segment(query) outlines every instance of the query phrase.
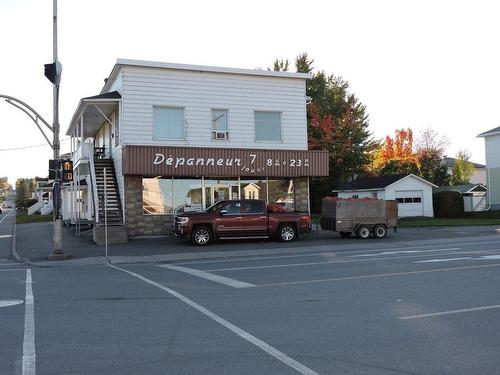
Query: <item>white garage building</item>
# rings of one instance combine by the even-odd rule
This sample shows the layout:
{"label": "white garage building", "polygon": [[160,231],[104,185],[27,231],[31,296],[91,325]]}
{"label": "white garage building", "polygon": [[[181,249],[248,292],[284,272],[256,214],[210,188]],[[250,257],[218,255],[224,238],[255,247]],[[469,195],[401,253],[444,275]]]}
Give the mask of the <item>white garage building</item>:
{"label": "white garage building", "polygon": [[408,175],[382,176],[367,178],[360,178],[352,182],[343,185],[332,191],[338,194],[338,198],[371,198],[387,200],[398,200],[399,204],[398,213],[398,217],[414,217],[419,216],[434,217],[432,197],[433,189],[437,186],[415,175],[412,174]]}

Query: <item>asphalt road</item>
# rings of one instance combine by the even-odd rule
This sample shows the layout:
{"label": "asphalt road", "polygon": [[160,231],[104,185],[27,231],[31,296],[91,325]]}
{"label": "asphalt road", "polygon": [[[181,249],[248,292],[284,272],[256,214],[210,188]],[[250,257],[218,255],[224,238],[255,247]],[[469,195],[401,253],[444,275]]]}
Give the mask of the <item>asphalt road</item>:
{"label": "asphalt road", "polygon": [[[0,301],[21,300],[28,303],[0,307],[0,374],[265,374],[482,374],[500,374],[500,235],[487,235],[470,238],[458,234],[453,238],[413,241],[402,247],[386,246],[384,241],[352,241],[358,245],[339,250],[322,248],[306,254],[249,257],[164,264],[73,266],[46,268],[28,268],[12,264],[0,266]],[[34,304],[29,304],[32,291]]]}

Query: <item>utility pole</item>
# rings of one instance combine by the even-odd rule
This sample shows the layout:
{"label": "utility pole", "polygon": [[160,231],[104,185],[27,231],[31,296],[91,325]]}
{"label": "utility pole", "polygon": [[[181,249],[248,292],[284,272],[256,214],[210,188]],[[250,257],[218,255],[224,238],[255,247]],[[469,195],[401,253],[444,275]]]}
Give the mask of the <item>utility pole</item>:
{"label": "utility pole", "polygon": [[[60,147],[59,134],[60,130],[59,117],[59,90],[62,68],[58,60],[57,37],[57,0],[53,0],[53,60],[55,77],[53,83],[53,154],[54,160],[60,160]],[[59,167],[54,184],[53,199],[54,203],[53,240],[53,251],[48,255],[49,260],[58,260],[66,258],[62,246],[62,233],[61,204],[61,172]]]}
{"label": "utility pole", "polygon": [[[59,117],[59,90],[62,68],[57,57],[57,0],[53,0],[53,64],[45,64],[45,75],[53,84],[53,122],[52,126],[36,111],[26,103],[19,99],[8,95],[0,94],[0,98],[3,98],[8,103],[19,109],[31,118],[42,134],[53,151],[53,157],[57,164],[53,193],[54,210],[53,231],[53,249],[47,258],[50,260],[61,260],[67,258],[62,248],[62,222],[60,214],[61,200],[61,188],[62,180],[60,164],[60,147],[59,134],[60,130]],[[52,143],[43,130],[42,125],[48,128],[53,134]]]}

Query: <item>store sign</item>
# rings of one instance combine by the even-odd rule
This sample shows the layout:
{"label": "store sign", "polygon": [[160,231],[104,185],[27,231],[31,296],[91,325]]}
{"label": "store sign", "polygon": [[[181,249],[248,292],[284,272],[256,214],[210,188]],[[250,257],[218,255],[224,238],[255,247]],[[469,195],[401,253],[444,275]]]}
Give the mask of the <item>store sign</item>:
{"label": "store sign", "polygon": [[328,176],[328,151],[267,150],[198,148],[176,147],[127,146],[123,150],[123,174],[128,175],[157,176],[272,176],[279,177],[320,176]]}

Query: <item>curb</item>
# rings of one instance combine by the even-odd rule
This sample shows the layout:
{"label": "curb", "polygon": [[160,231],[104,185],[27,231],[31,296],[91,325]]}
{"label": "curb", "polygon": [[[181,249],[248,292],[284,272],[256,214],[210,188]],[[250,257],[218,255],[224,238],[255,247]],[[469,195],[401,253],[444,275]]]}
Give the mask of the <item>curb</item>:
{"label": "curb", "polygon": [[33,262],[28,258],[22,257],[18,254],[16,246],[16,217],[14,216],[13,224],[12,243],[11,250],[11,254],[18,263],[25,264],[30,266],[35,267],[49,268],[50,266],[43,265],[39,265]]}

